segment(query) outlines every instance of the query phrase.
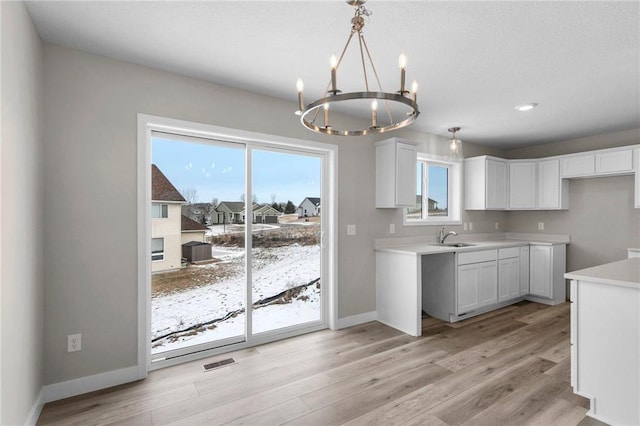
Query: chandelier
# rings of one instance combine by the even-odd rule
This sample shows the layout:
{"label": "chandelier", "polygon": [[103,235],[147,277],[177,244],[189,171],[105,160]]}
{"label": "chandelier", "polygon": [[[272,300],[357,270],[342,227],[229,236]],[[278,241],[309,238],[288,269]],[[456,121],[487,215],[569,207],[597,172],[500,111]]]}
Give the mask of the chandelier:
{"label": "chandelier", "polygon": [[[302,125],[315,132],[331,135],[350,136],[362,136],[370,134],[380,134],[408,126],[420,115],[417,103],[417,84],[414,80],[410,92],[405,87],[405,80],[406,58],[404,54],[400,55],[399,61],[400,73],[400,89],[396,92],[385,92],[382,88],[380,81],[362,30],[365,24],[365,17],[371,16],[371,12],[364,7],[365,0],[346,0],[347,3],[355,8],[355,14],[351,21],[351,29],[346,43],[339,57],[332,55],[330,62],[330,80],[322,97],[305,106],[303,99],[303,83],[301,79],[297,80],[297,85],[299,109],[296,113],[300,118]],[[338,71],[350,43],[355,35],[358,41],[360,58],[364,79],[364,91],[344,92],[338,89],[337,79]],[[365,128],[355,129],[340,129],[332,127],[329,113],[330,107],[339,103],[343,105],[349,102],[362,108],[362,100],[366,101],[367,114],[371,116],[371,125]],[[367,61],[378,87],[370,88],[366,65]],[[382,117],[378,117],[378,108],[381,103]]]}

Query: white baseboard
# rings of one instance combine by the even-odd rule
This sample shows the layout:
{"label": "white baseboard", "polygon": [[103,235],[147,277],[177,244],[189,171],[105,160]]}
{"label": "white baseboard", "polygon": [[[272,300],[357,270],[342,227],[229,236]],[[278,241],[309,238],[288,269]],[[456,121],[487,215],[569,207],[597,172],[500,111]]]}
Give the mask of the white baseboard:
{"label": "white baseboard", "polygon": [[341,329],[361,324],[377,320],[377,311],[371,311],[365,313],[351,316],[343,318],[339,318],[337,322],[338,327],[336,328]]}
{"label": "white baseboard", "polygon": [[139,376],[138,366],[130,367],[71,380],[43,386],[43,402],[50,402],[94,391],[131,382],[144,378]]}
{"label": "white baseboard", "polygon": [[25,422],[25,426],[35,426],[38,420],[43,407],[45,402],[44,399],[44,392],[42,387],[37,396],[29,413]]}

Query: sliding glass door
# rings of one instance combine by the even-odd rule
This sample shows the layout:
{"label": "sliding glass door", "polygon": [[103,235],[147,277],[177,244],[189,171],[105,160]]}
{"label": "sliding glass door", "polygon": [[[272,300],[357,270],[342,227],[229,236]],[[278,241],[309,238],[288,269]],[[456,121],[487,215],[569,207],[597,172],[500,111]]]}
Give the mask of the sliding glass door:
{"label": "sliding glass door", "polygon": [[[245,147],[241,145],[217,143],[165,136],[152,139],[151,209],[152,213],[151,302],[151,352],[154,359],[165,359],[215,347],[244,341],[246,325],[246,271],[245,228],[237,216],[244,206],[241,198],[246,185]],[[160,248],[162,242],[162,255],[152,250]]]}
{"label": "sliding glass door", "polygon": [[[252,191],[257,195],[253,213],[251,289],[252,293],[252,330],[254,334],[280,330],[307,323],[322,322],[321,239],[321,179],[322,161],[319,157],[299,153],[253,149],[252,154]],[[271,205],[260,202],[270,196]]]}
{"label": "sliding glass door", "polygon": [[261,336],[260,341],[274,339],[281,334],[323,324],[325,320],[322,281],[322,202],[323,157],[312,152],[276,149],[243,143],[233,143],[158,133],[151,140],[151,288],[151,362],[177,358],[227,345],[253,341],[255,336]]}

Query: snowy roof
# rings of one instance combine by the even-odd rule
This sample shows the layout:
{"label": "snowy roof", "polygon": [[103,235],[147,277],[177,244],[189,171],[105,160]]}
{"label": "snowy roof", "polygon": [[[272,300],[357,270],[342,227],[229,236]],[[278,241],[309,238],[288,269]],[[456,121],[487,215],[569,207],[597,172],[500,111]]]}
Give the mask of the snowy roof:
{"label": "snowy roof", "polygon": [[186,202],[184,198],[174,186],[166,177],[155,164],[152,164],[152,174],[151,178],[152,184],[152,201]]}

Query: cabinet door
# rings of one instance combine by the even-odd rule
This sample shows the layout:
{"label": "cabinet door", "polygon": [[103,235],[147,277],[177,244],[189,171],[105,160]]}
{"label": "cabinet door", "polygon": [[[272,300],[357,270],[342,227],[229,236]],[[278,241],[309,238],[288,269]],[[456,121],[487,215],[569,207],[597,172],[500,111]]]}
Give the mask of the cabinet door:
{"label": "cabinet door", "polygon": [[499,295],[498,300],[501,302],[519,297],[520,295],[520,261],[519,257],[513,258],[503,259],[499,261],[498,274],[498,289]]}
{"label": "cabinet door", "polygon": [[524,295],[529,294],[529,282],[530,278],[529,274],[530,254],[530,249],[528,246],[520,247],[520,295]]}
{"label": "cabinet door", "polygon": [[507,206],[507,162],[492,160],[488,159],[486,163],[486,189],[485,187],[486,205],[486,209],[505,209]]}
{"label": "cabinet door", "polygon": [[559,160],[548,160],[538,162],[538,208],[545,209],[557,209],[561,208],[561,189],[560,166]]}
{"label": "cabinet door", "polygon": [[532,209],[536,208],[536,162],[521,162],[513,163],[509,163],[509,209]]}
{"label": "cabinet door", "polygon": [[491,262],[486,262],[478,264],[479,271],[478,272],[479,276],[478,283],[478,305],[481,306],[496,304],[498,300],[498,277],[497,264],[496,260]]}
{"label": "cabinet door", "polygon": [[595,154],[587,154],[575,156],[567,157],[562,160],[562,177],[568,177],[587,176],[595,174]]}
{"label": "cabinet door", "polygon": [[595,154],[595,170],[596,174],[606,174],[615,173],[632,172],[633,168],[632,149],[627,150],[619,150],[607,152],[600,152]]}
{"label": "cabinet door", "polygon": [[530,294],[548,298],[553,298],[552,288],[551,263],[551,246],[530,246]]}
{"label": "cabinet door", "polygon": [[416,149],[413,145],[398,143],[396,146],[396,185],[395,189],[396,193],[396,205],[412,207],[416,205],[416,170],[417,166]]}
{"label": "cabinet door", "polygon": [[469,265],[458,266],[457,288],[458,292],[457,297],[457,313],[462,314],[473,310],[478,307],[478,293],[479,271],[478,264],[469,264]]}

